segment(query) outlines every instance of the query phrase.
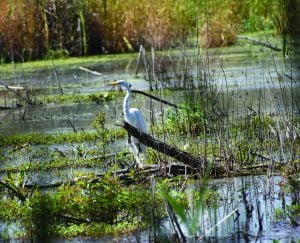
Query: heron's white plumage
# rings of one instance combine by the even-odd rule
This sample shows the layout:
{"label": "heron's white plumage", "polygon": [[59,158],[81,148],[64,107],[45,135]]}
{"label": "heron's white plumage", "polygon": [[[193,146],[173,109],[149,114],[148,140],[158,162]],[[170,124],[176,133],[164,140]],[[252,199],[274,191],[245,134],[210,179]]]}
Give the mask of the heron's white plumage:
{"label": "heron's white plumage", "polygon": [[[139,130],[143,132],[147,132],[146,127],[145,121],[140,111],[136,108],[130,108],[129,111],[130,112],[126,115],[125,120],[126,121],[131,125],[135,127]],[[132,136],[132,141],[136,147],[138,152],[141,153],[145,153],[146,151],[146,146],[140,142],[137,138],[133,137]]]}
{"label": "heron's white plumage", "polygon": [[[124,117],[125,121],[139,130],[143,132],[147,132],[146,125],[144,118],[140,111],[136,108],[129,108],[129,104],[131,96],[131,85],[127,82],[123,80],[121,80],[116,82],[115,81],[114,85],[119,85],[125,88],[127,92],[123,102],[123,109]],[[131,137],[131,145],[135,151],[132,151],[138,156],[142,153],[146,154],[146,146],[139,141],[140,140],[134,137]]]}

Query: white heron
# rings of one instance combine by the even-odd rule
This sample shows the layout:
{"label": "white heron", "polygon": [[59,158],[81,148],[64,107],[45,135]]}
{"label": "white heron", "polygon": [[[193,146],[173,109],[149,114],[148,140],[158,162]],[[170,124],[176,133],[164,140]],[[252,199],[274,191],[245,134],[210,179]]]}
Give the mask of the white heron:
{"label": "white heron", "polygon": [[[144,118],[141,112],[136,108],[129,108],[129,104],[131,96],[131,84],[127,82],[124,80],[120,80],[109,84],[110,85],[118,85],[125,88],[127,92],[123,102],[123,109],[124,117],[125,121],[139,130],[146,133],[147,132],[146,125]],[[140,142],[137,138],[133,137],[129,137],[128,141],[134,155],[140,167],[142,167],[142,162],[141,164],[140,157],[141,153],[145,154],[144,155],[144,159],[146,156],[146,145]]]}

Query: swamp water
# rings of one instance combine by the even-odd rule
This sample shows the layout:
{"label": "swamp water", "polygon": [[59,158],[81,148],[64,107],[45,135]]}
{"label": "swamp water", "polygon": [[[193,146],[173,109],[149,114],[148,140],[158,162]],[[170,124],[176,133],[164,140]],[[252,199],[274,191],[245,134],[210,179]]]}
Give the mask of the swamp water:
{"label": "swamp water", "polygon": [[[274,239],[288,241],[300,239],[300,228],[290,226],[286,219],[275,219],[276,210],[283,209],[293,203],[293,194],[284,191],[282,187],[286,180],[279,176],[268,177],[264,176],[255,176],[213,180],[209,185],[220,194],[217,206],[206,209],[200,216],[203,222],[199,235],[211,240],[238,241],[245,242],[258,240],[264,242]],[[280,55],[272,56],[268,50],[257,48],[230,47],[224,49],[223,54],[218,51],[212,52],[212,59],[211,68],[216,86],[223,92],[227,92],[227,103],[229,103],[229,114],[236,115],[247,113],[249,107],[256,111],[264,113],[284,112],[292,109],[292,97],[300,92],[300,77],[296,75],[291,83],[284,74],[289,74],[290,67],[284,63]],[[78,131],[93,131],[92,121],[99,112],[105,112],[107,128],[114,128],[116,120],[122,121],[122,101],[125,94],[120,92],[117,101],[111,101],[98,104],[90,103],[49,104],[42,106],[30,106],[0,111],[0,134],[6,135],[24,133],[58,133],[73,132],[73,128],[70,124],[70,120]],[[56,73],[66,94],[81,93],[86,94],[109,90],[106,84],[111,80],[126,79],[132,83],[134,89],[147,90],[149,85],[143,78],[143,74],[134,75],[136,56],[130,55],[123,59],[97,63],[97,59],[91,62],[84,62],[62,67],[56,66]],[[53,66],[40,68],[31,68],[27,71],[21,66],[16,67],[12,71],[2,72],[0,78],[2,83],[27,87],[36,95],[59,94]],[[40,184],[54,183],[58,181],[71,179],[78,172],[103,172],[102,168],[97,167],[88,169],[66,169],[58,171],[48,171],[34,172],[27,180]],[[153,115],[160,120],[160,115],[168,107],[144,97],[136,95],[130,106],[140,108],[149,124]],[[173,238],[172,228],[168,220],[162,220],[157,226],[156,231],[158,239],[162,241],[168,241]],[[120,237],[117,242],[146,242],[150,239],[147,230],[133,235]],[[177,105],[185,99],[182,91],[162,92],[162,97]],[[246,216],[245,202],[240,191],[245,188],[248,203],[254,207],[251,218]],[[78,238],[73,239],[80,242],[109,242],[118,240],[109,236],[93,240]],[[78,70],[80,65],[102,73],[100,77]],[[25,160],[19,159],[12,161],[1,161],[1,169],[13,164],[20,165]],[[54,145],[65,152],[73,150],[78,144],[70,145],[58,144]],[[212,227],[234,210],[238,212],[233,214],[223,223],[211,231]],[[111,152],[119,151],[126,143],[121,139]],[[259,229],[259,216],[263,226],[262,230]],[[86,144],[86,148],[93,148],[94,144]],[[1,101],[3,106],[5,98],[1,92],[2,97]],[[257,214],[257,207],[260,207],[260,215]],[[9,99],[9,103],[14,103],[15,99]],[[0,232],[5,229],[4,225],[1,225]],[[61,239],[54,242],[67,242]],[[296,108],[295,116],[299,115]],[[264,100],[260,102],[263,93]],[[296,106],[299,101],[296,96]]]}

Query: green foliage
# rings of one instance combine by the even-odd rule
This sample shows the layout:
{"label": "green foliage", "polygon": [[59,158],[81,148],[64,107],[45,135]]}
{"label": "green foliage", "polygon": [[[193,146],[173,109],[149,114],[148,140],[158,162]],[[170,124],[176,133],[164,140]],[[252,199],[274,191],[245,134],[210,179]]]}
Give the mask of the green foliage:
{"label": "green foliage", "polygon": [[[38,145],[42,144],[47,145],[57,144],[64,143],[78,143],[86,141],[95,141],[100,138],[97,132],[79,132],[75,133],[70,133],[51,135],[53,134],[23,134],[3,136],[0,135],[0,146],[23,146],[27,144]],[[121,138],[126,136],[126,131],[123,129],[118,129],[112,130],[112,129],[108,132],[111,138]]]}
{"label": "green foliage", "polygon": [[[75,236],[99,236],[105,234],[116,234],[129,232],[150,222],[150,193],[148,189],[138,185],[125,186],[114,176],[109,171],[105,176],[98,180],[95,175],[87,175],[78,177],[75,184],[70,184],[66,183],[55,191],[50,191],[41,193],[37,190],[34,191],[28,190],[25,200],[20,201],[18,195],[11,195],[11,197],[3,197],[0,201],[0,220],[9,223],[18,223],[24,231],[25,235],[29,236],[33,235],[40,239],[47,239],[51,236],[62,236],[66,237]],[[13,185],[17,182],[5,180],[9,185]],[[5,190],[9,191],[5,186]]]}
{"label": "green foliage", "polygon": [[[176,192],[174,197],[174,192],[171,194],[164,185],[161,187],[160,192],[165,202],[171,210],[171,212],[174,216],[178,218],[180,223],[185,225],[189,232],[189,237],[197,237],[199,231],[200,225],[200,215],[204,209],[205,203],[205,199],[211,198],[211,192],[207,193],[207,189],[208,177],[210,173],[212,165],[208,164],[205,171],[204,176],[198,189],[196,195],[193,189],[188,189],[187,192],[188,209],[181,203],[177,200],[174,199],[179,196]],[[172,220],[172,217],[169,219]],[[198,196],[195,198],[194,196]],[[206,201],[209,202],[209,200]]]}
{"label": "green foliage", "polygon": [[140,223],[136,222],[121,222],[113,225],[102,223],[86,223],[78,224],[60,225],[56,228],[55,229],[54,234],[65,238],[69,238],[78,236],[99,237],[105,235],[114,235],[116,236],[120,234],[125,234],[130,233],[134,231],[138,228],[142,226]]}
{"label": "green foliage", "polygon": [[296,222],[296,219],[300,217],[300,204],[296,204],[288,206],[283,210],[284,209],[278,209],[278,207],[275,211],[275,219],[278,221],[288,219],[293,225],[293,222]]}
{"label": "green foliage", "polygon": [[257,149],[257,146],[253,145],[255,144],[248,141],[242,140],[238,140],[240,141],[233,142],[232,145],[232,151],[235,156],[235,158],[239,161],[243,163],[250,164],[254,163],[256,159],[255,153]]}
{"label": "green foliage", "polygon": [[[217,191],[209,189],[208,188],[204,195],[204,199],[203,199],[205,203],[205,205],[210,207],[214,207],[216,208],[218,204],[219,198],[219,193]],[[200,195],[197,195],[193,197],[200,199],[201,198]],[[196,201],[197,203],[197,200]]]}
{"label": "green foliage", "polygon": [[60,59],[64,58],[69,57],[69,53],[68,51],[64,49],[65,50],[51,50],[51,49],[47,51],[46,57],[49,59]]}
{"label": "green foliage", "polygon": [[266,115],[263,115],[259,116],[255,114],[246,117],[245,120],[242,120],[237,124],[233,126],[233,131],[235,131],[238,136],[242,135],[246,138],[251,139],[258,139],[262,140],[266,137],[274,136],[272,127],[273,128],[275,124],[275,120],[270,116]]}
{"label": "green foliage", "polygon": [[169,112],[165,121],[165,126],[167,131],[172,133],[187,134],[195,136],[202,132],[204,128],[206,120],[204,116],[203,109],[202,105],[198,103],[187,102],[182,104],[181,104],[178,109],[177,111],[172,110]]}

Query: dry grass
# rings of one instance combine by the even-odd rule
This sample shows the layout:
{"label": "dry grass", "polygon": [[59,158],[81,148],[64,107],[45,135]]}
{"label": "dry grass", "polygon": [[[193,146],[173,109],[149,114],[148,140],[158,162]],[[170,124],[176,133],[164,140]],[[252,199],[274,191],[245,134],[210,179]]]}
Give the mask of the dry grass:
{"label": "dry grass", "polygon": [[204,1],[188,0],[154,0],[150,1],[144,0],[121,0],[117,1],[109,0],[82,0],[55,0],[1,0],[0,5],[0,56],[6,60],[26,60],[40,58],[54,51],[64,51],[72,55],[77,55],[137,51],[142,43],[146,48],[153,47],[157,50],[176,46],[186,42],[189,36],[195,37],[198,33],[203,37],[201,45],[211,47],[222,46],[233,44],[236,40],[236,32],[241,31],[250,31],[263,30],[274,27],[280,22],[285,22],[283,13],[279,15],[275,13],[284,3],[280,0],[272,0],[272,5],[266,0],[240,0],[208,0]]}

